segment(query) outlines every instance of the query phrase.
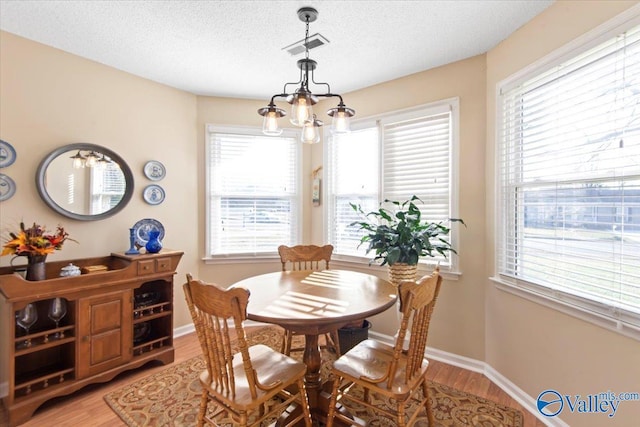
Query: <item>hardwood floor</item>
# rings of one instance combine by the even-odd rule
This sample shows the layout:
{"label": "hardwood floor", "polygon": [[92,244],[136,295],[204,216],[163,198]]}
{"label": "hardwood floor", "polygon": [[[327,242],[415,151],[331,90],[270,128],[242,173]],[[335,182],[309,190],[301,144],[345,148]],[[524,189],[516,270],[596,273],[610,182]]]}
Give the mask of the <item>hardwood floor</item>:
{"label": "hardwood floor", "polygon": [[[75,427],[79,426],[104,427],[112,427],[125,425],[120,419],[107,405],[103,399],[104,395],[129,383],[165,369],[165,365],[154,364],[122,374],[109,383],[91,385],[70,396],[57,398],[46,403],[36,411],[32,419],[21,426],[28,427]],[[504,405],[520,409],[524,413],[524,427],[537,427],[545,425],[483,375],[436,361],[430,361],[429,374],[431,380],[495,401]],[[176,351],[175,362],[184,361],[201,353],[201,348],[194,333],[174,339],[174,344]]]}

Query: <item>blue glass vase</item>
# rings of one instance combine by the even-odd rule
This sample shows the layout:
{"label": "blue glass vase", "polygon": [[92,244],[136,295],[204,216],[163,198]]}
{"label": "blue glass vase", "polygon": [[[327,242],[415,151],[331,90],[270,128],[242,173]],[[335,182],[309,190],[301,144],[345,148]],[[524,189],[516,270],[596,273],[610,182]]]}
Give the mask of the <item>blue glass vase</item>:
{"label": "blue glass vase", "polygon": [[145,246],[147,253],[159,253],[162,248],[163,247],[161,241],[159,240],[159,236],[160,232],[156,230],[153,230],[149,232],[149,239]]}

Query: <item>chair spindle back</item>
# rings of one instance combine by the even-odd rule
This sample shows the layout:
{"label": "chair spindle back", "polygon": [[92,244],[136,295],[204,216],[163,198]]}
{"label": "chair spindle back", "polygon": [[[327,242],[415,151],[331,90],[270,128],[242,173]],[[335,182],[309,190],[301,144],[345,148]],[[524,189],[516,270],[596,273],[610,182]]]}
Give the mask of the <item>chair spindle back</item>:
{"label": "chair spindle back", "polygon": [[397,362],[402,352],[406,334],[410,324],[410,336],[405,374],[405,379],[408,383],[416,375],[420,375],[427,341],[429,326],[441,284],[442,278],[439,273],[439,268],[436,268],[431,275],[425,276],[416,282],[406,281],[400,283],[399,288],[400,309],[402,313],[402,320],[394,348],[394,359],[391,365],[388,380],[389,388],[397,367]]}
{"label": "chair spindle back", "polygon": [[246,311],[249,298],[249,291],[241,288],[223,289],[213,284],[206,284],[187,275],[187,282],[183,287],[187,302],[202,349],[208,372],[213,384],[218,391],[235,397],[235,378],[232,364],[234,352],[231,346],[230,331],[231,322],[236,333],[239,351],[242,355],[244,368],[250,387],[250,391],[253,398],[257,396],[254,372],[248,350],[243,324],[246,317]]}
{"label": "chair spindle back", "polygon": [[334,246],[330,245],[319,246],[313,245],[298,245],[290,247],[282,244],[278,249],[282,265],[282,271],[287,271],[287,263],[291,263],[291,270],[316,270],[329,269],[329,266]]}

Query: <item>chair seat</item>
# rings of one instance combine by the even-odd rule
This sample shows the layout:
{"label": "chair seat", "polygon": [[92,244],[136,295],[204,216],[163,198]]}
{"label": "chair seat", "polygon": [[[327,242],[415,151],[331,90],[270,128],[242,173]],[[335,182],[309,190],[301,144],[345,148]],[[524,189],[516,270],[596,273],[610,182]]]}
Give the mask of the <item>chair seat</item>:
{"label": "chair seat", "polygon": [[391,388],[387,388],[387,379],[375,384],[361,378],[365,377],[371,379],[378,379],[383,377],[387,374],[389,365],[393,360],[394,354],[394,347],[371,339],[367,339],[358,344],[334,362],[333,369],[334,373],[356,383],[368,383],[370,388],[379,393],[397,400],[405,400],[409,398],[411,391],[415,389],[416,385],[425,374],[429,363],[427,359],[423,359],[420,374],[414,376],[410,382],[405,382],[405,369],[407,360],[405,355],[401,355],[398,361],[398,365]]}
{"label": "chair seat", "polygon": [[235,354],[233,360],[233,368],[235,376],[235,387],[236,393],[235,398],[228,394],[223,394],[210,382],[208,371],[204,370],[200,376],[200,380],[203,385],[207,385],[210,390],[215,392],[217,398],[228,406],[246,410],[254,408],[278,394],[281,389],[293,384],[306,373],[306,365],[293,359],[262,344],[252,346],[248,348],[253,367],[257,373],[257,377],[260,383],[267,386],[278,381],[282,382],[281,386],[268,390],[256,389],[257,396],[254,400],[251,396],[249,385],[244,368],[241,353]]}

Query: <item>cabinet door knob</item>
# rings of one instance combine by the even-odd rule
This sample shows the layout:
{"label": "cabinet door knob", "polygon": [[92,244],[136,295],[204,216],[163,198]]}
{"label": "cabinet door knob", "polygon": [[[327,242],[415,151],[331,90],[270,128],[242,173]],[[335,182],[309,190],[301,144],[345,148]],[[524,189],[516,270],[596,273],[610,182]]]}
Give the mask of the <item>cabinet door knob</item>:
{"label": "cabinet door knob", "polygon": [[84,336],[83,336],[82,340],[84,341],[82,342],[87,342],[89,341],[89,337],[90,336],[86,335]]}

